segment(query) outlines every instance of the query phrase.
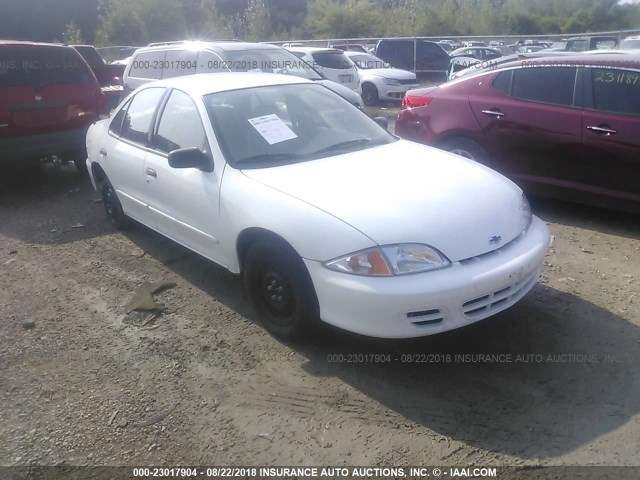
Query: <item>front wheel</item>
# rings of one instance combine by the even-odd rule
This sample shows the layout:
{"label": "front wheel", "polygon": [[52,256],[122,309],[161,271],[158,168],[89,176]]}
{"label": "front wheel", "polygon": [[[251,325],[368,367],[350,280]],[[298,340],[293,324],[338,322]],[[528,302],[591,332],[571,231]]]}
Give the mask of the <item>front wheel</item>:
{"label": "front wheel", "polygon": [[125,229],[129,224],[129,219],[124,212],[121,204],[114,189],[107,179],[102,186],[102,198],[105,211],[107,217],[114,227],[119,230]]}
{"label": "front wheel", "polygon": [[362,85],[362,99],[364,104],[368,106],[376,106],[379,102],[379,96],[378,91],[374,84],[366,83]]}
{"label": "front wheel", "polygon": [[305,266],[297,252],[282,242],[271,240],[260,240],[249,248],[244,264],[245,286],[255,309],[260,314],[262,322],[267,330],[277,336],[290,340],[301,340],[308,337],[312,331],[314,322],[318,317],[319,308],[311,279]]}

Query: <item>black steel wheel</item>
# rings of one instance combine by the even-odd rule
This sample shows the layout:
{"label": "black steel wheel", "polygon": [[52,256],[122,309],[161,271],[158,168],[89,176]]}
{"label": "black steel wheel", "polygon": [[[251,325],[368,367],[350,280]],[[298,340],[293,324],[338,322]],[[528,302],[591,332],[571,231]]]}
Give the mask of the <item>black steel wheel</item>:
{"label": "black steel wheel", "polygon": [[110,222],[119,230],[124,229],[129,225],[129,219],[124,212],[116,193],[111,184],[107,181],[105,181],[102,187],[102,199],[106,215]]}
{"label": "black steel wheel", "polygon": [[254,307],[259,314],[266,329],[275,335],[292,340],[300,340],[309,336],[312,331],[314,322],[318,316],[318,303],[308,271],[297,252],[283,242],[272,240],[261,240],[251,246],[247,252],[244,265],[245,285]]}

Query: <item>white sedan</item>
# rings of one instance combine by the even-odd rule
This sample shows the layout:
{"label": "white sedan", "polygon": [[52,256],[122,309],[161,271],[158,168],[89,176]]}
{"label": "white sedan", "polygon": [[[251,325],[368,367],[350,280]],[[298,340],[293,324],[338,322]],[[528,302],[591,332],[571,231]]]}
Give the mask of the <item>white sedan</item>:
{"label": "white sedan", "polygon": [[116,227],[125,227],[131,217],[244,278],[249,295],[269,332],[293,339],[308,335],[318,320],[364,335],[392,338],[424,336],[462,327],[500,312],[520,300],[536,283],[549,242],[548,228],[532,214],[520,188],[498,173],[472,161],[432,148],[396,138],[343,98],[316,83],[296,77],[256,73],[227,73],[179,77],[148,84],[131,93],[119,106],[112,117],[93,124],[87,133],[88,167],[94,187],[101,192],[107,216]]}
{"label": "white sedan", "polygon": [[356,65],[362,90],[362,100],[367,105],[377,105],[380,100],[387,101],[400,101],[408,90],[418,88],[419,84],[415,73],[400,69],[392,68],[381,59],[371,54],[354,51],[344,51],[345,55]]}

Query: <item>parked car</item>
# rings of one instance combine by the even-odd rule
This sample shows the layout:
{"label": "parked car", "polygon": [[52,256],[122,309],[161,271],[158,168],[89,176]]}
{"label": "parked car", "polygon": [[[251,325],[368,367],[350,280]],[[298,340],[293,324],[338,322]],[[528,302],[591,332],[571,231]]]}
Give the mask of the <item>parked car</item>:
{"label": "parked car", "polygon": [[474,58],[480,60],[490,60],[498,58],[502,56],[502,53],[498,50],[493,48],[485,47],[463,47],[452,52],[450,55],[451,58],[460,57],[469,57]]}
{"label": "parked car", "polygon": [[584,36],[580,37],[574,37],[567,40],[565,47],[565,51],[580,52],[592,50],[602,50],[600,49],[609,50],[617,48],[618,41],[616,37],[606,36]]}
{"label": "parked car", "polygon": [[180,41],[157,44],[137,50],[127,65],[123,78],[125,94],[146,83],[156,80],[200,73],[214,73],[234,71],[258,71],[291,75],[316,81],[343,97],[356,106],[363,109],[363,103],[359,93],[329,79],[286,49],[274,45],[233,41],[199,42]]}
{"label": "parked car", "polygon": [[442,48],[448,53],[449,53],[455,50],[460,47],[460,45],[452,40],[440,40],[436,43]]}
{"label": "parked car", "polygon": [[402,39],[381,39],[376,46],[375,56],[390,64],[391,66],[405,70],[411,71],[417,74],[445,74],[449,64],[450,58],[447,52],[438,44],[434,42],[424,40]]}
{"label": "parked car", "polygon": [[86,62],[77,51],[70,47],[52,44],[0,40],[0,162],[20,165],[35,164],[43,160],[56,160],[73,161],[83,170],[86,157],[85,146],[85,135],[88,127],[104,112],[105,98],[95,77]]}
{"label": "parked car", "polygon": [[314,82],[292,76],[232,73],[175,78],[145,85],[131,95],[111,118],[94,124],[87,134],[88,165],[95,188],[102,193],[106,215],[119,228],[131,217],[244,278],[248,294],[268,331],[292,339],[308,334],[317,319],[347,330],[375,337],[417,337],[463,327],[512,306],[534,286],[550,242],[546,224],[533,216],[522,191],[512,182],[478,163],[395,137],[348,102]]}
{"label": "parked car", "polygon": [[347,51],[351,51],[365,53],[369,53],[369,52],[366,47],[360,44],[331,44],[330,43],[329,48],[339,49],[340,50]]}
{"label": "parked car", "polygon": [[327,78],[360,94],[362,93],[359,77],[354,64],[348,58],[343,50],[328,48],[302,47],[288,48],[288,50],[301,59],[310,64]]}
{"label": "parked car", "polygon": [[415,74],[408,71],[389,67],[385,62],[371,54],[354,51],[346,51],[345,54],[356,66],[360,80],[362,91],[362,98],[365,105],[377,105],[380,100],[391,101],[400,101],[403,97],[407,90],[418,87],[419,85]]}
{"label": "parked car", "polygon": [[631,36],[622,40],[619,45],[617,49],[624,50],[640,50],[640,36]]}
{"label": "parked car", "polygon": [[550,56],[507,63],[497,68],[464,77],[441,86],[407,91],[396,125],[396,133],[400,136],[444,149],[488,165],[503,173],[528,191],[602,206],[640,212],[640,89],[640,54],[600,54]]}
{"label": "parked car", "polygon": [[110,110],[119,104],[123,94],[122,76],[125,69],[125,65],[107,64],[92,45],[69,45],[80,53],[90,67],[96,77],[106,98],[106,109]]}

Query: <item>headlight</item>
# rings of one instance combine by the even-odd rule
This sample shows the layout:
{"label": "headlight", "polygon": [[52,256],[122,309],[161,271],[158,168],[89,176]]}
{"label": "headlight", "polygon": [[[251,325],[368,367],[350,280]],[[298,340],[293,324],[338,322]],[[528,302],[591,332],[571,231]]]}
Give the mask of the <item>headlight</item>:
{"label": "headlight", "polygon": [[525,195],[523,193],[520,206],[521,224],[521,231],[526,231],[530,226],[532,222],[533,217],[531,208],[529,203]]}
{"label": "headlight", "polygon": [[366,276],[389,276],[423,272],[443,268],[448,266],[452,263],[443,255],[435,249],[426,245],[418,244],[400,244],[378,247],[358,252],[324,263],[324,267],[340,272]]}
{"label": "headlight", "polygon": [[393,86],[400,86],[401,84],[401,82],[399,80],[384,78],[384,82],[386,85]]}

